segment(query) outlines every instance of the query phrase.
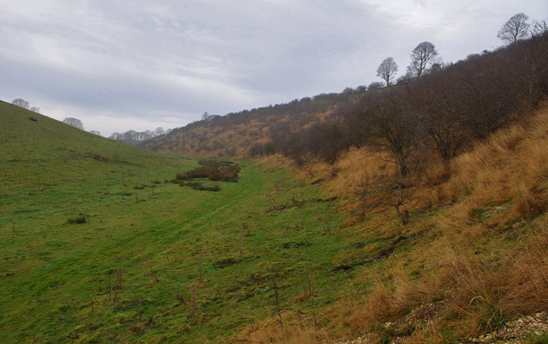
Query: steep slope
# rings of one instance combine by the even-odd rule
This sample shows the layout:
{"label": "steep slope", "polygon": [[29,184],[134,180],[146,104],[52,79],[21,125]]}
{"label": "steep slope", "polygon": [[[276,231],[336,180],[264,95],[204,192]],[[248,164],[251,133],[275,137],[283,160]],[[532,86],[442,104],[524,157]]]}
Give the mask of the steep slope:
{"label": "steep slope", "polygon": [[[275,317],[259,322],[242,333],[240,339],[260,343],[314,343],[341,337],[349,339],[361,337],[356,343],[380,343],[384,342],[409,343],[425,342],[440,343],[460,341],[486,334],[505,342],[541,342],[545,336],[546,313],[534,314],[548,311],[548,261],[544,252],[547,248],[548,171],[548,104],[544,104],[528,121],[497,132],[486,141],[476,143],[470,151],[452,160],[449,166],[442,161],[430,163],[424,170],[421,179],[415,179],[410,200],[404,207],[409,216],[407,224],[402,225],[395,208],[398,191],[390,187],[390,181],[398,171],[386,169],[388,163],[376,152],[365,149],[351,150],[334,166],[316,164],[312,171],[314,178],[306,171],[294,170],[303,181],[309,183],[319,180],[346,204],[347,212],[356,216],[344,223],[352,226],[356,241],[352,255],[340,262],[342,268],[336,273],[344,275],[340,296],[332,306],[325,307],[312,318],[302,321],[296,312],[288,310],[283,315],[285,327],[281,328]],[[537,321],[537,331],[515,331],[516,319],[526,314]],[[282,157],[269,157],[262,162],[270,166],[290,166],[290,162]]]}

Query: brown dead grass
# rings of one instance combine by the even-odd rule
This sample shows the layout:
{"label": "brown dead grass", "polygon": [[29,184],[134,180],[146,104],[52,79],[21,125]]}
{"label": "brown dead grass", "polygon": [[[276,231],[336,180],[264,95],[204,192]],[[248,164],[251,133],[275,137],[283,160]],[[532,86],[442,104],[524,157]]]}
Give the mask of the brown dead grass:
{"label": "brown dead grass", "polygon": [[451,167],[453,175],[450,181],[444,185],[440,198],[456,200],[466,198],[466,202],[474,207],[479,208],[494,204],[502,204],[513,201],[510,212],[506,213],[506,218],[500,221],[500,226],[519,220],[526,220],[539,215],[548,209],[548,185],[546,181],[548,176],[548,137],[546,133],[548,129],[548,107],[537,113],[529,128],[514,126],[506,130],[501,131],[492,136],[489,142],[478,145],[472,152],[461,155],[452,162]]}
{"label": "brown dead grass", "polygon": [[268,318],[264,320],[260,320],[253,324],[246,327],[238,336],[238,342],[265,344],[269,343],[306,344],[324,343],[332,338],[325,329],[318,328],[313,315],[309,314],[299,314],[285,313],[282,317],[284,322],[283,327],[280,323],[279,318]]}
{"label": "brown dead grass", "polygon": [[[368,285],[367,289],[357,289],[348,293],[329,308],[323,321],[332,337],[348,338],[368,333],[372,342],[391,341],[405,325],[402,319],[414,320],[413,331],[405,331],[405,343],[441,343],[496,330],[505,322],[518,316],[548,310],[548,186],[548,106],[544,106],[532,119],[494,134],[488,142],[478,143],[469,151],[447,164],[433,161],[426,169],[414,202],[408,205],[412,218],[409,225],[402,227],[387,209],[368,212],[363,221],[349,221],[356,236],[393,238],[402,235],[413,237],[405,250],[362,269],[349,285]],[[305,171],[294,171],[305,184],[319,179],[328,194],[339,196],[343,201],[343,210],[353,214],[361,207],[354,191],[361,180],[368,179],[374,185],[394,172],[372,151],[352,149],[334,167],[320,164],[313,166],[314,179]],[[279,326],[262,326],[258,331],[247,329],[242,338],[257,338],[257,343],[319,343],[329,338],[326,330],[318,334],[313,328],[287,327],[282,332]],[[272,168],[291,167],[290,161],[278,156],[261,159]],[[425,322],[411,315],[416,310],[428,304],[437,305]],[[364,254],[373,254],[382,248],[375,244],[363,250]]]}
{"label": "brown dead grass", "polygon": [[462,335],[479,334],[487,330],[496,330],[507,320],[523,314],[531,314],[548,308],[548,260],[544,253],[548,247],[548,231],[545,227],[529,232],[530,243],[520,246],[508,251],[508,257],[501,257],[495,261],[486,256],[474,254],[466,250],[456,251],[446,247],[443,266],[439,274],[439,285],[443,286],[450,297],[449,308],[452,314],[449,325]]}
{"label": "brown dead grass", "polygon": [[353,218],[346,220],[341,226],[341,228],[345,228],[353,226],[357,224],[357,220]]}

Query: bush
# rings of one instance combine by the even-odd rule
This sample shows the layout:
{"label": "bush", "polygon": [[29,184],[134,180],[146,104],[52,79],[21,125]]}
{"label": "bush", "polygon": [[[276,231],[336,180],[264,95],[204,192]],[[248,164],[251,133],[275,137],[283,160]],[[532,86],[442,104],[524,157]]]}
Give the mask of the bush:
{"label": "bush", "polygon": [[224,267],[233,265],[238,263],[239,261],[234,258],[227,258],[225,259],[224,259],[214,262],[212,265],[217,268],[222,268]]}
{"label": "bush", "polygon": [[177,173],[175,179],[175,181],[181,181],[188,180],[188,176],[187,178],[186,174],[181,173]]}
{"label": "bush", "polygon": [[216,185],[210,187],[206,186],[204,186],[201,182],[195,181],[190,181],[192,182],[187,182],[186,184],[183,182],[178,185],[183,186],[188,186],[195,190],[211,191],[216,192],[220,191],[221,190],[220,186],[216,184]]}
{"label": "bush", "polygon": [[72,224],[82,224],[87,222],[87,217],[83,215],[79,215],[79,216],[73,218],[69,218],[67,221],[67,223]]}
{"label": "bush", "polygon": [[237,182],[239,178],[238,174],[240,170],[239,165],[224,161],[219,162],[214,160],[200,160],[199,163],[202,166],[183,173],[178,173],[175,178],[175,181],[180,181],[201,178],[205,178],[214,181]]}

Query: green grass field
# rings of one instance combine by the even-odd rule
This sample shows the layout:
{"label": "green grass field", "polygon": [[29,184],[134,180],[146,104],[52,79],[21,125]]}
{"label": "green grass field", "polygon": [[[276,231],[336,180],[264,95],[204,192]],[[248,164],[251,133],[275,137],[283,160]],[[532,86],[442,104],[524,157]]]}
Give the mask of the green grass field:
{"label": "green grass field", "polygon": [[[300,185],[285,172],[260,169],[249,162],[241,162],[240,180],[236,183],[220,183],[220,192],[198,191],[169,182],[176,174],[197,166],[197,160],[151,153],[81,131],[35,113],[0,102],[0,262],[0,343],[114,342],[139,343],[227,340],[244,325],[276,314],[276,293],[281,308],[307,314],[340,297],[348,274],[330,273],[337,266],[367,259],[363,245],[354,245],[359,241],[350,228],[339,228],[343,220],[336,212],[337,201],[326,201],[317,187]],[[315,297],[302,297],[311,288]]]}

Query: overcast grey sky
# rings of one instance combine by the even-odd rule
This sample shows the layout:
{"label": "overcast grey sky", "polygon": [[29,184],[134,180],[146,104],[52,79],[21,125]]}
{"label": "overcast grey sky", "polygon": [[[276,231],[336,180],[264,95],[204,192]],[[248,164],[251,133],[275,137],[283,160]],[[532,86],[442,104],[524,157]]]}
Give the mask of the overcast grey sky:
{"label": "overcast grey sky", "polygon": [[498,30],[514,13],[525,12],[531,19],[548,19],[548,1],[544,0],[256,0],[123,0],[0,0],[0,99],[9,102],[16,98],[22,98],[40,109],[43,114],[61,120],[66,117],[80,118],[87,130],[99,130],[105,137],[116,131],[180,127],[200,118],[203,112],[220,115],[324,93],[336,92],[382,80],[376,76],[376,69],[385,58],[392,56],[399,66],[398,78],[410,63],[410,53],[419,42],[428,41],[435,45],[444,62],[456,62],[469,54],[494,49],[503,43],[496,38]]}

